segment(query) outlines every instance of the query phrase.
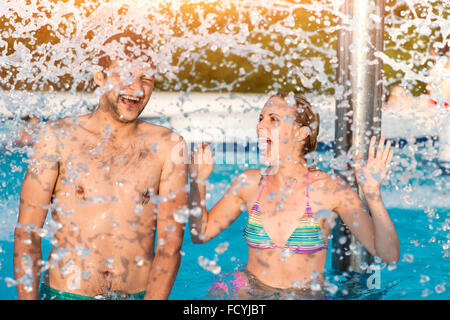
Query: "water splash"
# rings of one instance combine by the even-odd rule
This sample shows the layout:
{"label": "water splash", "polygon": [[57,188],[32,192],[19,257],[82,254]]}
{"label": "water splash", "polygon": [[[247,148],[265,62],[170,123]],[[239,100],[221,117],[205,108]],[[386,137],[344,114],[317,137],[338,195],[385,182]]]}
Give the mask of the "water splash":
{"label": "water splash", "polygon": [[[3,119],[12,118],[11,125],[0,136],[0,144],[13,153],[18,150],[13,143],[24,122],[19,119],[25,115],[35,115],[40,118],[53,119],[87,113],[97,101],[101,91],[94,89],[91,79],[92,71],[97,68],[93,53],[101,49],[101,45],[109,35],[128,29],[147,35],[153,44],[153,51],[149,52],[158,68],[157,89],[187,92],[176,107],[181,114],[190,92],[265,92],[278,89],[303,91],[313,96],[320,94],[340,96],[344,92],[335,86],[336,52],[336,33],[339,19],[346,19],[338,10],[343,1],[324,1],[307,4],[299,1],[278,1],[261,4],[256,1],[140,1],[116,1],[112,2],[88,1],[76,2],[5,0],[1,2],[0,17],[1,33],[0,46],[1,83],[0,110]],[[426,93],[426,84],[434,80],[429,70],[436,60],[430,50],[449,36],[450,31],[448,20],[449,4],[444,1],[387,0],[385,14],[385,51],[376,53],[384,62],[384,90],[399,84],[416,96]],[[398,206],[422,208],[427,216],[433,220],[428,223],[436,234],[427,241],[441,245],[444,258],[449,256],[450,240],[438,236],[448,230],[449,219],[434,216],[430,205],[445,206],[449,183],[436,163],[438,146],[431,140],[418,147],[412,139],[408,139],[406,148],[397,147],[393,167],[395,174],[389,177],[388,200]],[[326,154],[321,162],[329,162],[330,171],[342,169],[352,160],[346,156],[330,161]],[[421,161],[427,164],[433,182],[418,191],[416,187],[425,180],[424,173],[416,168]],[[62,224],[52,220],[38,234],[50,239]],[[9,221],[16,213],[13,204],[18,198],[8,197],[4,212],[10,212],[2,223],[13,226]],[[200,211],[185,209],[175,212],[175,221],[185,224],[190,214],[197,216]],[[244,114],[261,108],[243,100],[240,106]],[[95,203],[115,202],[115,197],[96,197],[89,200]],[[419,121],[415,126],[443,127],[443,123]],[[152,203],[159,204],[172,198],[173,194],[168,197],[152,196]],[[205,258],[200,264],[215,271],[218,267]],[[54,97],[60,92],[66,92],[68,98],[61,103]],[[10,164],[11,173],[21,173],[21,165]],[[404,254],[404,263],[414,263],[413,254]],[[68,217],[74,212],[55,206],[59,212]],[[1,190],[7,195],[8,181],[2,181]],[[62,259],[65,251],[57,251],[55,259]],[[137,205],[134,211],[138,216],[142,211],[142,206]],[[103,152],[100,145],[91,152],[97,154]],[[73,183],[77,173],[73,171],[71,180],[64,182]],[[153,144],[150,149],[156,154],[158,146]],[[436,292],[443,292],[444,286],[437,286]],[[93,98],[87,97],[87,92],[95,94]],[[116,52],[117,48],[111,46],[109,50]],[[373,16],[374,22],[381,17]],[[276,198],[274,193],[268,199]],[[15,284],[9,279],[7,284]]]}

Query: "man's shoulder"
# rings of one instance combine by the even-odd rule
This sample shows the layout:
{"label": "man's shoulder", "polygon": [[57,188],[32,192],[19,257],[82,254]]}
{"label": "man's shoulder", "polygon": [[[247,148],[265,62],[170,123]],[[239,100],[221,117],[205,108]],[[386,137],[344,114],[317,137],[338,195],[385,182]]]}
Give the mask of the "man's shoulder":
{"label": "man's shoulder", "polygon": [[38,124],[38,126],[37,135],[40,137],[45,136],[47,140],[51,140],[53,138],[57,138],[59,135],[59,131],[62,130],[67,129],[69,125],[68,118],[62,118],[60,119],[44,121]]}
{"label": "man's shoulder", "polygon": [[89,119],[89,115],[82,115],[80,116],[71,116],[47,121],[40,124],[39,132],[38,134],[40,138],[44,137],[46,141],[58,143],[61,143],[65,145],[72,143],[74,141],[79,140],[83,136],[87,134],[86,128],[84,126]]}
{"label": "man's shoulder", "polygon": [[61,147],[65,142],[64,138],[65,139],[68,135],[69,130],[68,130],[70,122],[68,118],[62,118],[60,119],[43,121],[37,124],[37,129],[33,139],[33,148],[37,153],[37,149],[47,153],[60,153]]}
{"label": "man's shoulder", "polygon": [[86,117],[84,116],[69,116],[71,117],[66,117],[47,121],[42,123],[42,128],[53,130],[76,128],[79,123]]}
{"label": "man's shoulder", "polygon": [[146,139],[155,141],[156,142],[160,141],[161,142],[168,142],[172,141],[174,142],[178,142],[183,140],[182,136],[171,129],[160,125],[155,124],[140,120],[139,125],[139,130],[141,137]]}

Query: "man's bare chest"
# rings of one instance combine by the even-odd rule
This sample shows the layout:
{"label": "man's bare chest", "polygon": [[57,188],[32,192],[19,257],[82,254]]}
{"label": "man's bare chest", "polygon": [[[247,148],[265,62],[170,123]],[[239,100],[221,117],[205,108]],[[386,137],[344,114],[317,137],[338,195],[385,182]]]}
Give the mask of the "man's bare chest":
{"label": "man's bare chest", "polygon": [[72,145],[64,154],[60,162],[60,182],[61,187],[67,186],[75,189],[75,191],[84,195],[119,194],[119,193],[138,194],[144,193],[149,189],[157,189],[162,169],[162,161],[156,152],[143,143],[121,144],[104,143],[104,144],[87,141],[83,141]]}

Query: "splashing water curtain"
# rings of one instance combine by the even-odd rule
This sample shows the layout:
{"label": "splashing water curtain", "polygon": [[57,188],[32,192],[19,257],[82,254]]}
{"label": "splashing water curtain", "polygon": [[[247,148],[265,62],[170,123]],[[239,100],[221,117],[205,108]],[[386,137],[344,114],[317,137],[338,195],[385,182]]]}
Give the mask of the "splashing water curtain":
{"label": "splashing water curtain", "polygon": [[[403,86],[417,104],[422,96],[430,97],[426,87],[433,79],[428,70],[436,60],[430,52],[433,44],[443,44],[450,34],[448,1],[432,0],[282,0],[278,1],[248,0],[155,0],[81,1],[0,0],[0,232],[0,299],[14,299],[16,283],[11,266],[13,229],[17,219],[20,188],[26,168],[28,146],[16,145],[18,135],[26,125],[24,118],[29,115],[45,121],[92,112],[102,92],[92,83],[92,72],[97,68],[94,54],[110,35],[128,30],[147,36],[152,44],[151,57],[157,67],[154,94],[141,116],[143,120],[170,127],[183,136],[190,146],[205,141],[215,145],[215,168],[206,197],[209,205],[225,192],[230,178],[253,166],[262,168],[255,129],[260,111],[268,95],[275,91],[298,91],[310,98],[321,119],[318,151],[313,160],[322,171],[339,175],[356,187],[349,154],[354,150],[367,147],[370,136],[382,134],[396,142],[396,155],[389,178],[383,187],[389,213],[392,207],[395,225],[400,231],[402,256],[397,271],[385,274],[392,269],[384,268],[383,287],[389,282],[403,281],[408,289],[395,289],[389,298],[404,299],[410,292],[420,292],[412,298],[439,298],[446,294],[447,269],[450,244],[448,233],[450,146],[449,108],[444,107],[447,98],[435,94],[432,108],[412,108],[399,111],[387,108],[382,100],[392,85]],[[241,234],[245,221],[239,220],[219,238],[199,249],[192,246],[188,236],[184,237],[182,265],[173,290],[172,299],[197,299],[203,296],[214,275],[232,270],[246,259],[247,252]],[[342,271],[355,271],[359,278],[375,260],[338,221],[333,230],[327,268]],[[50,248],[60,224],[49,217],[40,233],[44,247]],[[183,210],[175,213],[178,223],[184,223],[193,212]],[[147,197],[154,202],[168,201],[152,194]],[[114,200],[109,196],[93,200],[100,203]],[[142,207],[137,206],[133,214],[142,215]],[[142,264],[142,256],[130,260]],[[198,281],[197,292],[190,283]],[[411,219],[418,219],[414,231]],[[80,249],[81,256],[90,253]],[[65,208],[69,217],[71,208]]]}

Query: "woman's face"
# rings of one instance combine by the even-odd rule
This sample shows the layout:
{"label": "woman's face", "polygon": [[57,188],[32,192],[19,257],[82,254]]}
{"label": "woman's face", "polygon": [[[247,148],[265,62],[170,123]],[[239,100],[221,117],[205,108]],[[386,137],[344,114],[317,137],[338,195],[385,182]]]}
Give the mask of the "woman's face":
{"label": "woman's face", "polygon": [[282,97],[271,97],[266,103],[259,116],[259,122],[257,125],[257,134],[261,155],[265,164],[275,165],[282,161],[296,160],[299,154],[301,146],[299,142],[305,138],[300,132],[301,128],[295,120],[297,105],[289,105]]}

